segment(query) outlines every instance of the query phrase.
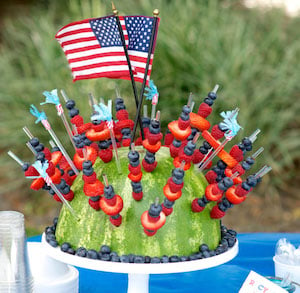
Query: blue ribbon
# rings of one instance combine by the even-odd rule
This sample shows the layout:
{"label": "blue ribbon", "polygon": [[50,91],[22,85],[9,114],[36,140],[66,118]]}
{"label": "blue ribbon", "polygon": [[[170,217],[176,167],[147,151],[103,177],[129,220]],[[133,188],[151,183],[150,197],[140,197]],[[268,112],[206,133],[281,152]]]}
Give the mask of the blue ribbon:
{"label": "blue ribbon", "polygon": [[146,100],[152,100],[155,95],[157,95],[158,98],[159,96],[159,94],[157,88],[154,83],[153,80],[150,80],[149,82],[149,86],[145,88],[145,91],[147,91],[147,93],[144,93],[144,95],[146,98]]}
{"label": "blue ribbon", "polygon": [[220,123],[221,126],[228,129],[225,134],[225,136],[226,138],[236,136],[236,135],[241,128],[237,121],[238,112],[234,113],[234,111],[224,111],[219,115],[224,118],[223,122]]}
{"label": "blue ribbon", "polygon": [[35,122],[36,124],[42,121],[43,120],[47,120],[47,116],[46,116],[45,112],[41,111],[43,112],[39,112],[37,108],[33,105],[31,105],[30,108],[30,113],[34,116],[38,118]]}
{"label": "blue ribbon", "polygon": [[112,116],[110,111],[109,110],[107,106],[102,103],[99,103],[99,105],[95,104],[93,107],[95,111],[91,118],[93,120],[110,121],[112,120]]}
{"label": "blue ribbon", "polygon": [[37,160],[38,161],[35,161],[32,165],[39,173],[40,174],[42,178],[46,178],[48,175],[46,171],[48,168],[49,164],[47,160],[43,163],[41,161]]}
{"label": "blue ribbon", "polygon": [[55,89],[50,92],[48,91],[44,91],[43,94],[46,98],[45,102],[39,104],[42,105],[49,103],[51,103],[57,105],[55,106],[60,105],[60,101],[57,93],[57,89]]}

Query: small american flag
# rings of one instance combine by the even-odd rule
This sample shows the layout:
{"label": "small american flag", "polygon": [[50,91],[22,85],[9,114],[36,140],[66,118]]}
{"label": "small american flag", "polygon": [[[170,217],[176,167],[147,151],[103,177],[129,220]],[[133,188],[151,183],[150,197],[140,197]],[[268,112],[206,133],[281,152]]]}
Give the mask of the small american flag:
{"label": "small american flag", "polygon": [[[89,19],[69,24],[59,30],[55,37],[62,47],[70,66],[74,81],[84,79],[104,77],[113,78],[130,79],[129,69],[116,20],[114,16],[108,16],[100,18]],[[153,17],[139,16],[127,16],[120,17],[120,21],[125,39],[125,41],[134,75],[135,82],[143,82],[148,53],[150,46],[151,33],[154,21]],[[151,70],[157,32],[156,28],[147,78],[147,84],[150,79]]]}

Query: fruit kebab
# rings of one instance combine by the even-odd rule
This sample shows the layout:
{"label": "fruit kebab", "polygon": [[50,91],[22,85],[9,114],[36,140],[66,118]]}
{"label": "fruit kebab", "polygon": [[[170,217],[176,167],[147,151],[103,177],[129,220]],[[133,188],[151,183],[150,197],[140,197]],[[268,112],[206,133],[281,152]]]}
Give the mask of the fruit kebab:
{"label": "fruit kebab", "polygon": [[110,221],[114,226],[118,227],[121,225],[122,221],[122,217],[120,214],[123,208],[123,200],[120,195],[115,194],[114,189],[112,185],[109,185],[107,177],[104,173],[103,175],[103,179],[105,184],[104,191],[104,196],[100,198],[100,207],[104,213],[108,215]]}
{"label": "fruit kebab", "polygon": [[44,91],[43,94],[46,98],[45,102],[39,104],[41,105],[48,104],[50,103],[55,105],[57,112],[58,115],[61,119],[64,125],[67,132],[69,138],[75,150],[76,150],[75,144],[74,144],[72,131],[69,124],[66,119],[63,108],[61,104],[57,93],[57,89],[55,89],[50,92],[48,91]]}
{"label": "fruit kebab", "polygon": [[263,176],[269,172],[273,168],[265,166],[255,174],[248,176],[247,179],[240,184],[236,186],[232,186],[225,192],[225,196],[222,200],[218,202],[218,204],[213,207],[210,213],[211,218],[219,219],[225,216],[227,210],[235,205],[242,203],[246,199],[249,192],[253,190],[253,189],[260,181]]}
{"label": "fruit kebab", "polygon": [[43,124],[44,128],[48,131],[52,138],[58,146],[72,169],[77,176],[79,173],[73,162],[69,156],[61,143],[52,129],[51,126],[48,121],[47,118],[46,114],[42,111],[43,112],[39,112],[37,108],[33,105],[31,105],[30,112],[33,116],[37,117],[37,119],[35,122],[36,124],[40,122]]}
{"label": "fruit kebab", "polygon": [[155,119],[151,119],[149,127],[149,131],[147,136],[148,137],[143,140],[143,145],[146,150],[146,154],[142,162],[143,167],[146,172],[151,172],[155,169],[157,165],[157,161],[155,159],[155,153],[160,149],[161,145],[161,140],[163,137],[160,126],[160,111],[157,111],[157,113]]}
{"label": "fruit kebab", "polygon": [[141,170],[140,157],[139,152],[135,150],[134,145],[134,143],[132,143],[130,153],[129,151],[128,156],[129,162],[128,169],[130,172],[128,176],[128,177],[131,181],[132,190],[132,194],[133,198],[137,201],[139,201],[143,198],[143,194],[141,181],[142,177],[143,174]]}
{"label": "fruit kebab", "polygon": [[[25,174],[26,178],[31,179],[43,179],[43,186],[45,181],[48,186],[50,186],[70,212],[77,220],[79,219],[76,213],[61,193],[56,186],[48,173],[53,174],[54,165],[50,163],[44,158],[40,158],[35,161],[32,165],[32,166],[35,170],[38,173],[33,175],[29,176]],[[10,151],[8,153],[15,161],[21,165],[22,163],[22,169],[24,164],[22,160],[21,160],[14,154]],[[30,170],[29,169],[28,167],[26,171]]]}
{"label": "fruit kebab", "polygon": [[[241,170],[241,166],[239,164],[235,165],[232,169],[228,167],[226,163],[222,160],[219,160],[213,168],[207,172],[205,176],[209,184],[210,183],[220,182],[225,175],[225,170],[228,175],[226,177],[230,177],[232,173],[236,172],[237,170],[241,175],[243,174],[243,170]],[[243,138],[241,142],[233,146],[230,151],[229,154],[231,156],[238,162],[240,162],[243,160],[245,153],[252,150],[252,145],[255,141],[257,138],[258,130],[257,130],[248,137]]]}
{"label": "fruit kebab", "polygon": [[[202,134],[203,138],[214,148],[214,152],[209,155],[208,158],[199,165],[199,171],[203,171],[206,167],[213,159],[216,156],[220,153],[221,158],[222,157],[226,157],[227,159],[227,153],[223,150],[226,144],[237,134],[241,127],[240,126],[237,122],[236,118],[237,118],[238,111],[239,109],[238,108],[233,111],[222,112],[221,115],[224,119],[224,121],[220,123],[221,129],[227,130],[224,132],[225,140],[221,143],[219,143],[215,137],[207,131],[203,131]],[[230,160],[227,165],[236,165],[236,161],[234,160]]]}

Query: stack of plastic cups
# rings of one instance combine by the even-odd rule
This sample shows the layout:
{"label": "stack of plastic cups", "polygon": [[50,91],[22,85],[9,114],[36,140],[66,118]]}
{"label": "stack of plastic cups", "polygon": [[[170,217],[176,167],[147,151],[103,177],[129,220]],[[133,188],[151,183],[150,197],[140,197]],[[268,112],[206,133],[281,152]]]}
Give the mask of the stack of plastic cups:
{"label": "stack of plastic cups", "polygon": [[27,251],[27,247],[24,223],[24,215],[18,212],[12,211],[1,211],[0,214],[0,292],[3,293],[33,292],[34,284],[32,275],[30,269]]}

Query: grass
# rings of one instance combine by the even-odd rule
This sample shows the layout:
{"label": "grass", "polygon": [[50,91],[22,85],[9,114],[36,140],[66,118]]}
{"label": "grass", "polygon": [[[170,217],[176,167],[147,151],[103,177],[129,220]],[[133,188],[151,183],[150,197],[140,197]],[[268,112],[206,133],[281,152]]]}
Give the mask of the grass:
{"label": "grass", "polygon": [[[162,12],[152,76],[160,92],[159,108],[162,113],[162,123],[165,130],[168,121],[177,117],[190,92],[195,93],[196,108],[217,82],[222,86],[210,121],[216,123],[220,122],[219,111],[240,108],[239,120],[244,129],[239,139],[252,133],[258,127],[263,131],[254,147],[264,146],[265,150],[256,167],[266,163],[272,166],[273,174],[267,177],[259,192],[263,194],[273,194],[286,185],[300,171],[295,167],[300,157],[299,123],[300,97],[299,73],[300,69],[300,41],[298,31],[300,19],[289,19],[279,9],[266,13],[255,10],[246,10],[236,1],[185,1],[181,0],[137,1],[132,0],[116,3],[121,14],[150,14],[156,6]],[[31,160],[32,156],[25,146],[26,137],[21,129],[25,125],[46,144],[49,138],[41,125],[34,125],[34,118],[27,112],[31,103],[38,105],[43,100],[42,91],[57,88],[64,88],[70,97],[74,98],[85,119],[89,119],[88,93],[92,92],[98,97],[114,98],[114,85],[118,84],[132,116],[135,110],[129,81],[103,79],[72,82],[66,60],[61,49],[54,39],[54,35],[60,27],[72,21],[109,14],[111,9],[106,2],[97,0],[83,1],[77,0],[68,2],[58,1],[44,1],[42,5],[32,8],[29,15],[6,19],[2,31],[2,43],[0,49],[0,67],[2,71],[0,82],[0,107],[6,110],[1,112],[0,125],[0,148],[2,152],[0,160],[2,168],[1,192],[10,192],[24,185],[19,167],[7,157],[6,152],[9,148],[25,160]],[[54,107],[44,106],[54,129],[60,137],[64,136],[61,122],[57,118]],[[69,147],[68,140],[62,140]]]}

